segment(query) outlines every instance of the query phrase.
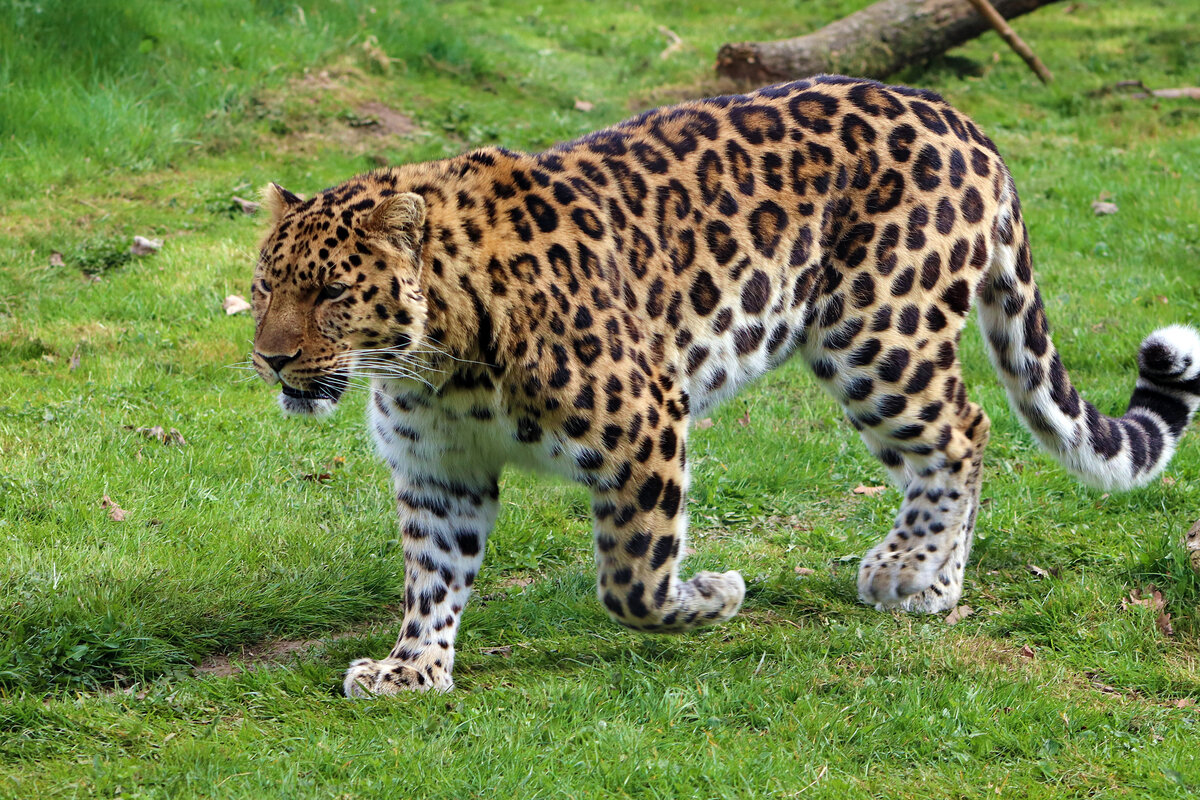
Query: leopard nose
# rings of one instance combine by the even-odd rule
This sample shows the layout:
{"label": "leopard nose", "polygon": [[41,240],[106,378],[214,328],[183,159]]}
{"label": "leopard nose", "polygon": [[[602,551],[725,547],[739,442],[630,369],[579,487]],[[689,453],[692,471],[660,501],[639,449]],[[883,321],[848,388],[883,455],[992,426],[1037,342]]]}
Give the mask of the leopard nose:
{"label": "leopard nose", "polygon": [[256,353],[268,366],[278,374],[289,363],[293,361],[300,356],[301,351],[297,350],[293,355],[283,355],[267,356],[261,353]]}

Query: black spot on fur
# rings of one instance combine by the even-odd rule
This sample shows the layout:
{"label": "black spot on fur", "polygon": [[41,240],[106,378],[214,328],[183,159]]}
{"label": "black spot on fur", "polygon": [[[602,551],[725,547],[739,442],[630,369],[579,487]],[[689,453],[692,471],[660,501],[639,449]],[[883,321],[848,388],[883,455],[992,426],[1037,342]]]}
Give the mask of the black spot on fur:
{"label": "black spot on fur", "polygon": [[964,192],[960,207],[964,217],[968,222],[977,223],[982,219],[984,207],[982,198],[978,190],[973,185]]}
{"label": "black spot on fur", "polygon": [[920,152],[914,164],[912,174],[914,181],[922,191],[931,191],[940,185],[942,179],[937,175],[943,165],[940,154],[933,146],[926,144]]}
{"label": "black spot on fur", "polygon": [[712,280],[712,276],[706,271],[699,271],[689,291],[689,296],[696,312],[701,316],[706,316],[711,313],[719,301],[721,296],[720,291]]}
{"label": "black spot on fur", "polygon": [[755,270],[743,285],[741,293],[741,304],[743,311],[749,314],[757,314],[762,312],[770,298],[770,282],[766,273],[761,270]]}

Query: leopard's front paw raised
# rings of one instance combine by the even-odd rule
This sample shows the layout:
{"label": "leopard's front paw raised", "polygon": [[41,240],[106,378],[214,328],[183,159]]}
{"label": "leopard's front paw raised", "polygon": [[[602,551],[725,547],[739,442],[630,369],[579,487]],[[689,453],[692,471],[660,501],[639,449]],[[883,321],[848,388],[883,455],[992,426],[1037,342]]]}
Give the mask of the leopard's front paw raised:
{"label": "leopard's front paw raised", "polygon": [[344,691],[347,697],[358,698],[396,694],[406,691],[424,692],[429,690],[448,691],[454,687],[450,672],[437,663],[423,663],[390,659],[358,659],[351,663],[344,680]]}
{"label": "leopard's front paw raised", "polygon": [[699,595],[715,607],[709,610],[705,615],[709,624],[719,624],[735,616],[739,610],[744,599],[746,589],[744,579],[738,571],[728,571],[723,573],[707,572],[696,573],[688,583]]}

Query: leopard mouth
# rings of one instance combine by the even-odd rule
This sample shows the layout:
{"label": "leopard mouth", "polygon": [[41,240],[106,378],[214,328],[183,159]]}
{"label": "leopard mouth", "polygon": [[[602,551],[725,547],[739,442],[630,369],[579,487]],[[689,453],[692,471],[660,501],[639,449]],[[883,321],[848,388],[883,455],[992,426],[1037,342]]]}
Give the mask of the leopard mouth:
{"label": "leopard mouth", "polygon": [[285,382],[281,382],[281,390],[283,395],[292,399],[305,401],[328,400],[336,403],[345,391],[348,385],[348,379],[343,375],[335,374],[322,379],[311,388],[306,390],[296,388]]}

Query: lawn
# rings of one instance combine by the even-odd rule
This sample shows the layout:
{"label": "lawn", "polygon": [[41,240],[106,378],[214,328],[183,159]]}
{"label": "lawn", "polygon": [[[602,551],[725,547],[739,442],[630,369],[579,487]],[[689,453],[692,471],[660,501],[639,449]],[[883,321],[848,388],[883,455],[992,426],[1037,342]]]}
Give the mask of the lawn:
{"label": "lawn", "polygon": [[[0,611],[0,797],[831,797],[1187,797],[1200,790],[1200,582],[1178,540],[1200,514],[1200,431],[1192,430],[1160,483],[1123,496],[1082,488],[1038,449],[1010,411],[972,323],[962,342],[967,384],[994,421],[963,619],[878,613],[855,602],[856,560],[888,530],[899,493],[853,491],[886,484],[884,473],[799,361],[785,366],[718,411],[692,437],[692,569],[740,569],[749,583],[745,609],[729,625],[681,637],[652,637],[619,629],[595,600],[588,499],[584,489],[512,470],[503,477],[501,516],[460,637],[454,693],[352,703],[339,696],[341,672],[352,657],[385,655],[395,637],[404,579],[385,468],[372,455],[357,395],[322,424],[281,418],[272,391],[234,367],[248,353],[252,320],[221,310],[226,295],[246,294],[263,221],[237,205],[271,179],[305,195],[380,164],[437,158],[487,143],[536,150],[662,103],[724,91],[710,69],[720,43],[798,35],[866,4],[850,0],[786,7],[763,0],[724,4],[447,2],[46,0],[0,7]],[[1155,326],[1200,320],[1200,103],[1136,98],[1108,87],[1137,78],[1153,89],[1195,85],[1200,76],[1200,5],[1132,1],[1052,4],[1016,24],[1058,79],[1044,87],[993,33],[895,79],[939,90],[993,136],[1017,180],[1055,340],[1079,389],[1105,412],[1122,412],[1133,385],[1137,342]],[[158,253],[128,257],[134,235],[162,240]],[[1117,203],[1116,215],[1095,216],[1095,199]]]}

